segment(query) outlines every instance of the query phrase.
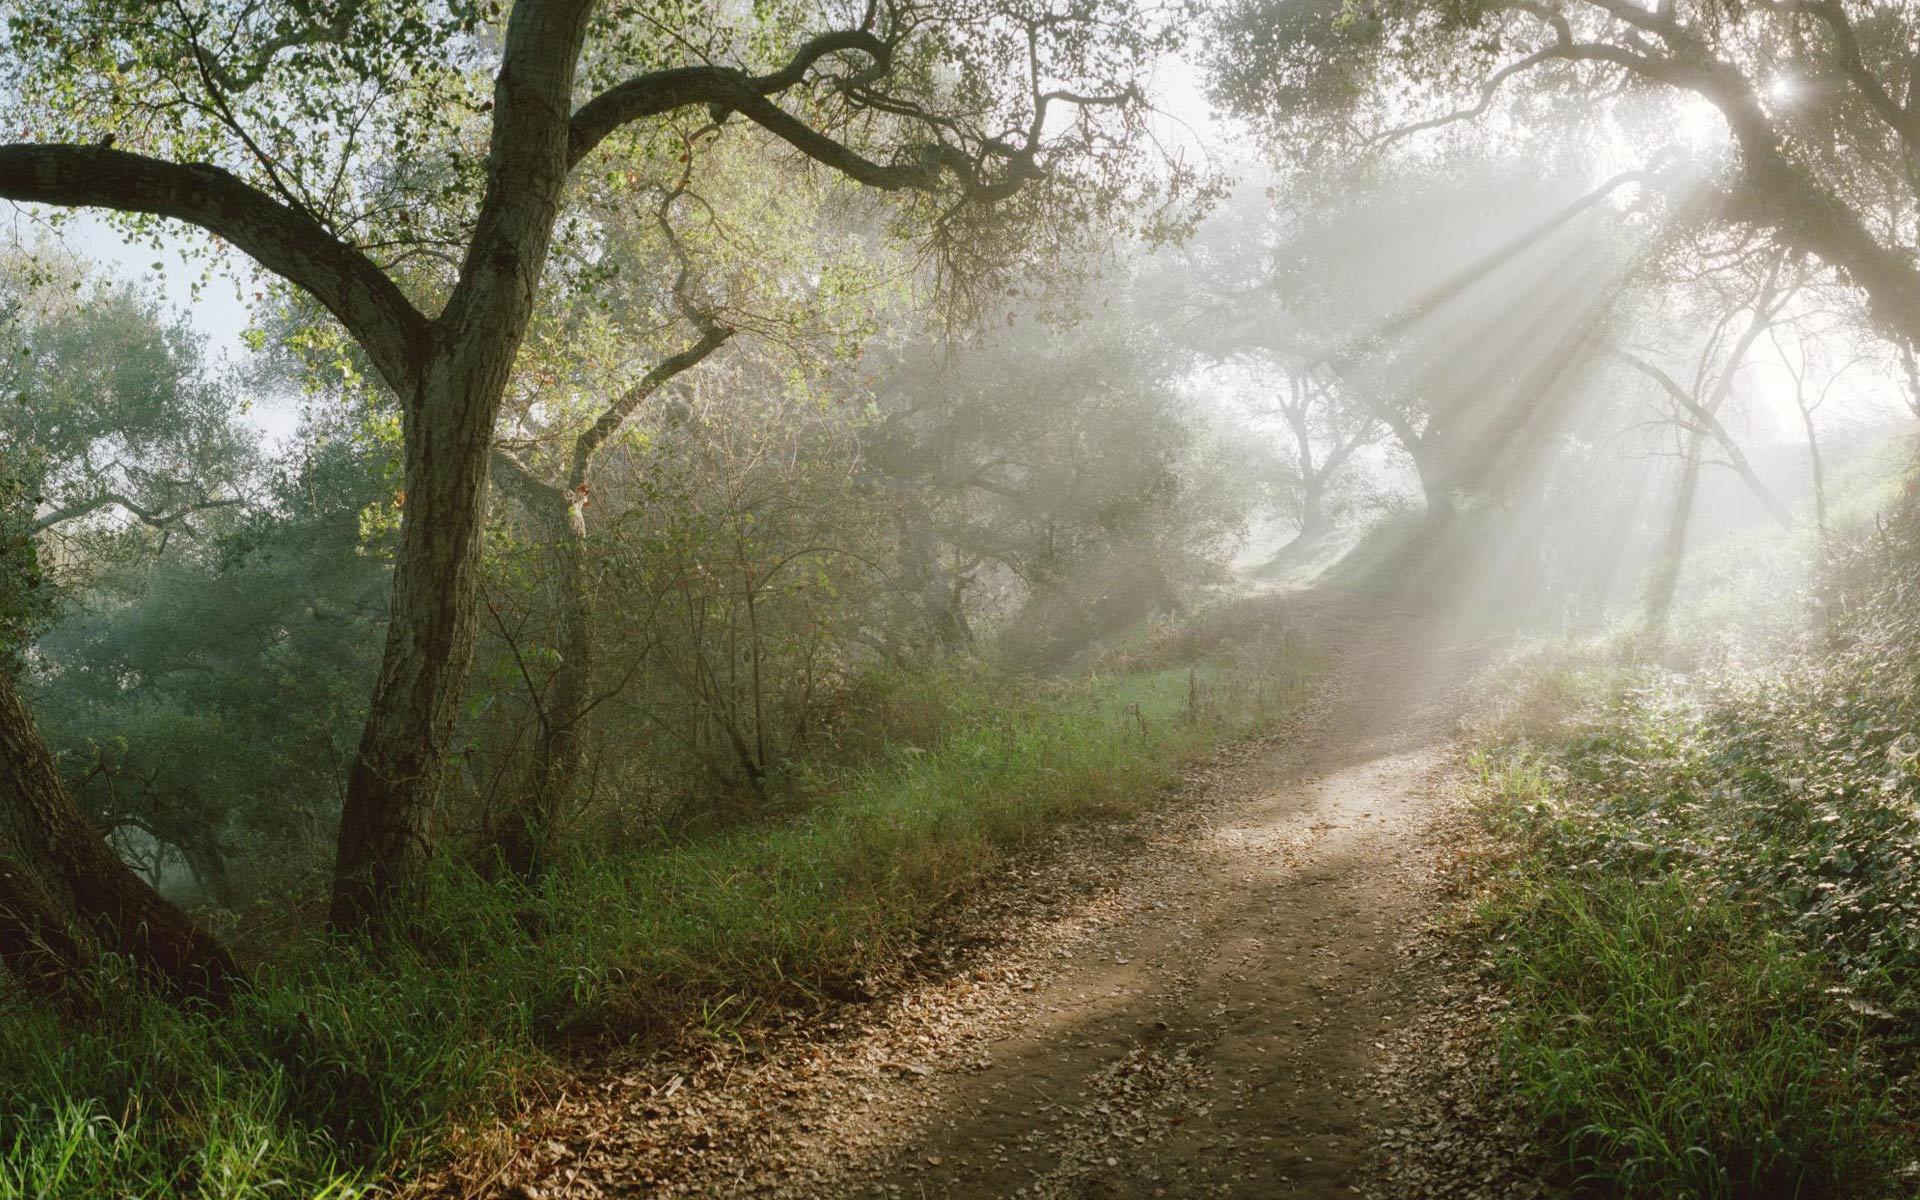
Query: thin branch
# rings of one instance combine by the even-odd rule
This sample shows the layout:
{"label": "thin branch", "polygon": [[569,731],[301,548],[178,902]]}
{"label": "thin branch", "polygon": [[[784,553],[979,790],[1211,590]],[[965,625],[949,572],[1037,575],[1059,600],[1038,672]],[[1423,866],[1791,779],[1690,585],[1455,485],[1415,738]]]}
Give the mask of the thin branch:
{"label": "thin branch", "polygon": [[107,508],[119,508],[148,526],[164,529],[195,513],[218,508],[240,505],[245,501],[236,498],[200,500],[169,511],[148,508],[119,492],[105,491],[58,508],[34,520],[29,527],[29,533],[38,534],[58,525]]}

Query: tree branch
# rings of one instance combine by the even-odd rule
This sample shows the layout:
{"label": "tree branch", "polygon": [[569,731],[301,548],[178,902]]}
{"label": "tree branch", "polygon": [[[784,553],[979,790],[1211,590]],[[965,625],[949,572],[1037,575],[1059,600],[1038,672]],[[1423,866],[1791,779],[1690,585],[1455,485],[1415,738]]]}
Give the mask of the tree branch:
{"label": "tree branch", "polygon": [[165,528],[194,513],[244,503],[239,499],[201,500],[170,512],[146,508],[119,492],[107,491],[61,507],[35,519],[29,526],[29,533],[38,534],[60,524],[106,508],[118,507],[147,525],[157,528]]}
{"label": "tree branch", "polygon": [[803,82],[809,70],[825,56],[843,52],[865,53],[872,65],[844,81],[844,86],[859,86],[885,73],[891,66],[891,47],[865,29],[824,33],[805,42],[779,71],[754,77],[739,69],[707,65],[661,69],[637,76],[600,93],[577,110],[570,121],[570,162],[576,164],[621,125],[702,103],[724,110],[740,109],[744,101],[789,90]]}
{"label": "tree branch", "polygon": [[0,198],[66,207],[91,207],[154,215],[188,222],[232,243],[262,266],[308,292],[335,316],[369,355],[383,378],[404,399],[409,398],[431,333],[428,322],[385,274],[360,252],[337,239],[315,219],[263,193],[226,170],[207,164],[180,164],[98,146],[14,143],[0,146]]}
{"label": "tree branch", "polygon": [[1663,369],[1621,347],[1609,346],[1608,353],[1652,380],[1690,416],[1697,422],[1697,429],[1707,434],[1728,455],[1728,465],[1738,473],[1772,519],[1787,530],[1795,526],[1794,518],[1753,468],[1750,461],[1717,415],[1696,400]]}
{"label": "tree branch", "polygon": [[1421,132],[1475,119],[1485,114],[1503,85],[1512,77],[1543,63],[1561,57],[1561,47],[1556,43],[1505,65],[1493,73],[1482,86],[1477,102],[1471,106],[1390,130],[1372,141],[1376,147],[1383,146]]}

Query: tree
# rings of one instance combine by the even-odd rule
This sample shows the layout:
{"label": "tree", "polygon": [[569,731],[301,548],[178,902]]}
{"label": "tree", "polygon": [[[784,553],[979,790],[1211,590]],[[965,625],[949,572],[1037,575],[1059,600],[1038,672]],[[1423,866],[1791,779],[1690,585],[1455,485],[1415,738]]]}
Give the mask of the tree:
{"label": "tree", "polygon": [[1660,423],[1674,429],[1680,441],[1680,470],[1645,600],[1648,623],[1657,630],[1666,626],[1678,584],[1708,444],[1717,449],[1774,522],[1789,530],[1795,525],[1791,513],[1760,476],[1725,420],[1737,380],[1751,367],[1750,354],[1792,301],[1796,290],[1788,280],[1788,255],[1764,244],[1756,251],[1694,281],[1707,310],[1698,319],[1708,331],[1689,351],[1693,361],[1681,380],[1646,351],[1613,342],[1607,349],[1613,360],[1654,384],[1661,406]]}
{"label": "tree", "polygon": [[[1896,231],[1910,227],[1920,200],[1914,163],[1920,144],[1920,96],[1910,84],[1920,57],[1920,14],[1906,8],[1838,0],[1762,0],[1735,13],[1713,3],[1676,1],[1645,6],[1626,0],[1585,0],[1549,5],[1513,0],[1457,5],[1390,3],[1357,10],[1332,2],[1276,5],[1269,0],[1243,0],[1222,11],[1216,67],[1218,93],[1231,106],[1266,123],[1275,136],[1317,128],[1320,145],[1346,131],[1366,146],[1479,118],[1530,81],[1540,94],[1576,96],[1590,111],[1609,112],[1639,96],[1664,97],[1670,114],[1702,101],[1726,122],[1735,156],[1723,167],[1700,163],[1676,198],[1679,214],[1768,231],[1786,248],[1818,257],[1868,294],[1875,319],[1909,346],[1920,341],[1920,262]],[[1555,136],[1567,138],[1577,123],[1563,118],[1550,124]]]}
{"label": "tree", "polygon": [[1859,340],[1865,324],[1843,303],[1829,304],[1798,311],[1787,319],[1776,321],[1767,329],[1776,360],[1791,383],[1791,399],[1800,418],[1806,440],[1816,530],[1824,548],[1829,531],[1826,457],[1821,446],[1818,414],[1826,406],[1835,386],[1860,366],[1872,364],[1877,357],[1891,376],[1897,354],[1885,354],[1886,347],[1863,347]]}
{"label": "tree", "polygon": [[593,494],[595,468],[608,443],[649,399],[681,374],[696,367],[733,337],[734,329],[719,322],[690,295],[690,264],[669,219],[674,204],[685,193],[686,175],[659,202],[655,220],[679,261],[670,289],[677,308],[696,333],[690,343],[659,360],[604,405],[595,419],[568,441],[560,479],[543,478],[510,447],[497,445],[493,452],[499,480],[527,512],[551,555],[549,590],[555,625],[553,644],[556,665],[545,685],[533,698],[538,729],[525,778],[515,790],[494,835],[503,866],[523,878],[536,878],[545,868],[560,811],[586,764],[586,720],[594,674],[593,600],[588,574],[586,509]]}
{"label": "tree", "polygon": [[1270,400],[1254,411],[1281,419],[1293,442],[1286,459],[1289,469],[1283,506],[1295,522],[1296,536],[1279,554],[1287,557],[1311,545],[1337,528],[1333,496],[1336,483],[1351,456],[1378,437],[1378,428],[1369,412],[1357,411],[1338,396],[1339,384],[1320,373],[1293,363],[1282,366],[1283,381]]}
{"label": "tree", "polygon": [[1151,338],[1121,279],[1103,284],[1119,294],[1111,305],[1059,329],[1018,308],[960,346],[909,345],[880,390],[878,427],[867,438],[867,457],[892,498],[898,532],[900,590],[920,611],[919,628],[952,649],[971,639],[966,592],[993,570],[1010,575],[1020,601],[1006,634],[1028,661],[1061,662],[1097,636],[1177,603],[1177,580],[1205,573],[1190,568],[1216,562],[1250,507],[1244,481],[1207,460],[1213,448],[1177,384],[1188,354],[1168,340]]}
{"label": "tree", "polygon": [[199,371],[198,348],[179,324],[165,322],[150,296],[92,279],[73,262],[54,261],[37,277],[14,266],[6,299],[5,436],[0,442],[0,961],[36,991],[61,991],[105,951],[125,956],[148,978],[175,992],[223,1003],[241,978],[227,951],[130,868],[74,802],[15,682],[29,644],[53,608],[52,588],[40,567],[36,544],[79,527],[99,528],[114,513],[161,541],[201,512],[239,502],[209,489],[230,488],[246,467],[242,441],[231,428],[232,398]]}
{"label": "tree", "polygon": [[208,371],[197,335],[145,290],[101,277],[79,261],[46,247],[31,258],[17,254],[0,261],[0,431],[0,452],[10,456],[18,479],[36,500],[32,532],[99,543],[137,527],[163,542],[216,511],[241,504],[256,460],[250,438],[235,421],[239,403],[226,382]]}
{"label": "tree", "polygon": [[[1279,565],[1332,530],[1336,519],[1334,495],[1348,459],[1382,434],[1377,399],[1342,380],[1326,347],[1335,337],[1330,328],[1327,292],[1337,289],[1303,248],[1303,227],[1313,221],[1311,206],[1285,207],[1272,195],[1247,192],[1216,212],[1159,270],[1151,289],[1162,297],[1156,316],[1196,355],[1240,376],[1251,415],[1278,421],[1289,444],[1278,454],[1284,465],[1271,486],[1276,505],[1298,533],[1273,561]],[[1419,438],[1401,421],[1402,434],[1418,449]]]}
{"label": "tree", "polygon": [[1540,181],[1529,164],[1473,159],[1438,168],[1426,162],[1375,164],[1333,177],[1332,194],[1299,193],[1236,235],[1229,231],[1206,294],[1195,295],[1185,324],[1206,352],[1289,362],[1336,392],[1350,428],[1371,422],[1386,430],[1417,474],[1430,520],[1444,523],[1462,497],[1497,495],[1530,448],[1552,439],[1561,402],[1592,351],[1593,331],[1618,292],[1633,242],[1615,237],[1605,200],[1641,173],[1630,173],[1567,198],[1569,180]]}
{"label": "tree", "polygon": [[[233,246],[328,310],[398,400],[404,428],[404,500],[386,649],[342,810],[331,917],[339,928],[385,930],[406,913],[430,848],[427,825],[472,657],[480,539],[495,420],[539,296],[572,176],[693,113],[722,124],[736,115],[821,166],[878,190],[915,196],[905,215],[952,264],[978,266],[1033,229],[1070,229],[1138,188],[1126,126],[1142,100],[1131,76],[1172,35],[1124,6],[1059,15],[1015,3],[947,8],[879,4],[804,38],[772,16],[733,23],[717,9],[662,24],[651,10],[573,0],[516,0],[496,23],[490,6],[338,3],[286,8],[236,2],[164,10],[120,0],[75,0],[14,18],[7,67],[10,123],[31,139],[0,146],[0,197],[183,221]],[[979,212],[1019,195],[1022,211],[988,224]],[[632,63],[687,56],[690,62],[632,74]]]}
{"label": "tree", "polygon": [[[845,211],[859,193],[845,181],[768,160],[756,147],[723,141],[719,125],[691,129],[650,171],[632,170],[579,203],[601,232],[601,254],[578,267],[593,285],[571,288],[538,319],[520,382],[511,390],[495,458],[495,478],[542,556],[539,573],[547,618],[543,636],[527,637],[541,622],[515,618],[512,650],[535,727],[527,769],[492,815],[497,853],[508,870],[538,875],[565,806],[587,766],[590,712],[608,697],[595,685],[601,591],[627,589],[604,577],[604,551],[593,539],[614,530],[633,536],[636,511],[669,527],[680,521],[642,487],[602,487],[602,467],[628,440],[673,437],[682,425],[660,417],[687,411],[688,375],[723,349],[761,361],[759,371],[729,373],[740,389],[765,389],[768,375],[791,377],[774,389],[802,388],[854,358],[870,328],[874,295],[885,293],[885,268],[900,266],[862,228],[869,213]],[[758,410],[769,421],[794,423],[797,406]],[[659,484],[676,473],[676,464],[655,461]],[[504,614],[489,612],[497,633],[506,633]],[[755,406],[743,396],[735,404],[743,413]],[[710,500],[689,491],[688,504]]]}
{"label": "tree", "polygon": [[393,494],[381,413],[317,399],[283,455],[261,466],[247,505],[208,512],[196,538],[174,537],[163,550],[150,532],[147,553],[92,556],[83,577],[69,582],[75,600],[34,644],[33,706],[76,803],[89,820],[169,894],[189,876],[201,896],[229,909],[307,889],[316,872],[328,868],[342,790],[373,679],[386,621]]}

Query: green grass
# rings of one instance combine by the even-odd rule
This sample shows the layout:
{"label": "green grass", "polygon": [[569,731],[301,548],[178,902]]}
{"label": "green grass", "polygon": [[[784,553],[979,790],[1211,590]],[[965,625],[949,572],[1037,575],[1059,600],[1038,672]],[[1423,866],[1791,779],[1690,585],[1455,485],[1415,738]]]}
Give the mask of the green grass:
{"label": "green grass", "polygon": [[1832,1197],[1861,1195],[1899,1164],[1886,1081],[1863,1049],[1861,1023],[1825,997],[1826,978],[1817,964],[1729,904],[1701,900],[1675,878],[1649,885],[1626,879],[1574,882],[1563,877],[1510,900],[1500,918],[1499,970],[1512,1006],[1499,1031],[1499,1053],[1520,1109],[1539,1127],[1561,1181],[1577,1193],[1655,1197]]}
{"label": "green grass", "polygon": [[1839,819],[1798,821],[1754,772],[1750,750],[1736,735],[1762,725],[1749,702],[1736,725],[1720,726],[1712,704],[1653,685],[1622,692],[1619,678],[1587,695],[1612,695],[1545,742],[1508,741],[1476,754],[1485,819],[1513,856],[1478,921],[1510,1004],[1496,1024],[1503,1086],[1566,1195],[1741,1198],[1899,1195],[1899,1173],[1912,1158],[1913,1107],[1896,1083],[1901,1043],[1860,999],[1870,981],[1847,971],[1826,926],[1812,937],[1805,921],[1832,891],[1795,892],[1786,882],[1808,861],[1825,861]]}
{"label": "green grass", "polygon": [[942,907],[1067,820],[1125,814],[1154,801],[1185,760],[1299,703],[1312,673],[1303,648],[1285,637],[1270,641],[1257,673],[1215,665],[1164,668],[1043,687],[984,676],[940,700],[946,711],[936,745],[895,745],[862,766],[825,768],[803,781],[806,801],[784,817],[598,857],[580,853],[537,891],[486,882],[450,867],[437,876],[429,926],[414,945],[374,963],[351,947],[314,937],[262,971],[255,986],[227,1016],[178,1012],[111,978],[99,982],[100,1016],[79,1029],[16,995],[0,999],[0,1198],[131,1196],[353,1196],[445,1156],[453,1132],[507,1110],[585,1042],[661,1035],[688,1028],[732,1038],[763,1014],[846,993],[864,974],[899,958]]}

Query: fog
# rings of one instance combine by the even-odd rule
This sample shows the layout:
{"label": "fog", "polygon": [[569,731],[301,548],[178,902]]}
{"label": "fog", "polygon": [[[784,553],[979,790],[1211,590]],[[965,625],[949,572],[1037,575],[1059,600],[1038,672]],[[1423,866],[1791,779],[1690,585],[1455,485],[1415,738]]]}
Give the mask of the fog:
{"label": "fog", "polygon": [[[1047,955],[1066,964],[1047,1005],[999,1018],[1050,1052],[1103,1009],[1180,1098],[1141,1108],[1202,1127],[1201,1077],[1250,1098],[1227,1025],[1196,1035],[1166,996],[1259,1014],[1258,1044],[1302,1054],[1308,926],[1331,921],[1365,951],[1359,997],[1400,982],[1393,923],[1480,929],[1514,1006],[1500,1048],[1474,1042],[1475,1095],[1526,1085],[1533,1140],[1622,1194],[1835,1195],[1821,1148],[1727,1147],[1716,1098],[1673,1102],[1714,1128],[1613,1127],[1597,1084],[1540,1048],[1612,1002],[1555,981],[1547,949],[1450,912],[1461,895],[1584,947],[1540,896],[1718,914],[1798,965],[1733,964],[1837,1022],[1764,1112],[1828,1130],[1855,1126],[1798,1108],[1855,1082],[1913,1049],[1872,1023],[1912,1006],[1893,932],[1920,901],[1864,844],[1907,844],[1909,692],[1920,652],[1905,581],[1920,525],[1911,475],[1920,375],[1920,18],[1905,5],[1358,5],[1331,0],[693,4],[207,1],[174,7],[73,0],[11,9],[0,83],[0,495],[0,1069],[33,1081],[1,1105],[0,1195],[374,1193],[544,1187],[598,1153],[612,1192],[652,1186],[653,1158],[580,1133],[582,1081],[632,1053],[635,1127],[682,1120],[743,1061],[886,1035],[938,985],[998,987]],[[1061,1141],[1045,1179],[1005,1168],[999,1130],[1027,1120],[959,1087],[937,1102],[984,1113],[985,1142],[945,1142],[879,1115],[867,1143],[729,1151],[781,1196],[897,1190],[901,1154],[966,1195],[1124,1195],[1143,1178],[1196,1195],[1236,1186],[1205,1153],[1152,1149],[1138,1171]],[[1177,957],[1157,888],[1206,914],[1208,944],[1282,945],[1251,1001],[1230,969],[1111,983],[1085,965]],[[1413,1017],[1364,997],[1330,1037],[1387,1050],[1368,1030]],[[1901,1098],[1852,1111],[1881,1177]],[[1360,1191],[1360,1125],[1332,1134],[1328,1187]],[[1317,870],[1388,915],[1361,919],[1312,897]],[[1871,938],[1832,914],[1854,887],[1881,906]],[[1311,1176],[1294,1145],[1234,1181]],[[1292,1131],[1308,1102],[1297,1087],[1258,1126]],[[1058,1086],[1126,1090],[1105,1060]],[[1408,891],[1382,870],[1453,854]],[[1216,1144],[1267,1142],[1243,1112]],[[565,1136],[506,1131],[537,1107]]]}

